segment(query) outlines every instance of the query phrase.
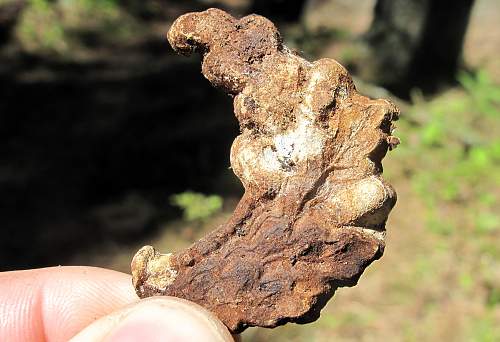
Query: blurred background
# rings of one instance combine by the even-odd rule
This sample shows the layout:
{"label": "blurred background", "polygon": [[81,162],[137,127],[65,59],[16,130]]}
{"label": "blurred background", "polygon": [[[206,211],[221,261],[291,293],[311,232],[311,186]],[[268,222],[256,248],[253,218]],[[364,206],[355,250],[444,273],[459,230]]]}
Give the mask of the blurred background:
{"label": "blurred background", "polygon": [[291,325],[270,330],[252,328],[243,334],[244,341],[500,341],[500,3],[496,0],[219,0],[0,0],[0,271],[56,265],[93,265],[128,272],[131,257],[143,244],[151,244],[164,252],[182,249],[227,219],[242,193],[242,187],[229,168],[229,147],[239,130],[229,97],[211,87],[200,73],[200,58],[175,56],[164,36],[174,18],[185,12],[219,6],[237,16],[255,12],[271,18],[281,30],[287,45],[309,59],[336,58],[353,73],[358,90],[371,97],[389,97],[401,107],[403,114],[396,131],[403,143],[385,159],[385,177],[397,188],[399,200],[389,219],[386,254],[369,268],[355,288],[340,289],[317,322],[305,326]]}

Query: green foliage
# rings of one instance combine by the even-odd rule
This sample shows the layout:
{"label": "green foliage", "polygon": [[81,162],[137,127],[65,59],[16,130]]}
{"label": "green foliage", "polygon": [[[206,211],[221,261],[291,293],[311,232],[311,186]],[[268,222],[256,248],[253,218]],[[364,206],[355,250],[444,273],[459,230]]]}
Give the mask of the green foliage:
{"label": "green foliage", "polygon": [[479,110],[482,113],[492,116],[498,117],[499,113],[498,107],[500,104],[500,87],[495,86],[488,74],[484,70],[480,70],[476,74],[460,73],[458,78],[463,87],[467,90],[474,104]]}
{"label": "green foliage", "polygon": [[[489,307],[494,307],[500,305],[500,287],[495,287],[491,289],[488,296],[487,303]],[[500,285],[497,284],[497,286],[500,286]]]}
{"label": "green foliage", "polygon": [[135,33],[139,32],[137,22],[121,8],[119,1],[115,0],[28,0],[28,6],[24,11],[16,28],[16,37],[22,47],[29,52],[38,54],[69,55],[76,54],[77,52],[84,53],[86,48],[84,36],[90,33],[102,43],[111,42],[115,44],[120,41],[127,40]]}
{"label": "green foliage", "polygon": [[433,146],[437,145],[441,143],[441,140],[444,135],[444,128],[441,122],[437,121],[435,121],[428,123],[422,130],[422,143],[427,146]]}
{"label": "green foliage", "polygon": [[[500,192],[500,140],[495,132],[500,131],[500,87],[492,83],[484,70],[474,75],[462,73],[460,79],[465,91],[452,93],[425,103],[418,93],[414,94],[415,105],[403,119],[401,124],[403,128],[398,131],[409,132],[408,136],[403,137],[403,143],[394,155],[403,165],[407,164],[411,175],[410,179],[414,190],[422,199],[426,206],[427,228],[434,233],[447,236],[458,231],[487,235],[500,231],[500,217],[498,212]],[[466,207],[457,215],[449,216],[458,207]]]}
{"label": "green foliage", "polygon": [[186,221],[204,221],[222,209],[223,199],[217,195],[206,195],[189,191],[187,191],[182,193],[170,196],[170,200],[171,204],[180,208],[183,210],[183,216]]}
{"label": "green foliage", "polygon": [[485,317],[475,320],[472,325],[470,337],[470,341],[485,342],[496,342],[500,340],[500,326],[496,323],[498,323],[492,313]]}
{"label": "green foliage", "polygon": [[473,276],[471,274],[464,272],[462,272],[459,277],[459,283],[463,290],[465,291],[469,291],[473,288],[474,282]]}
{"label": "green foliage", "polygon": [[[468,314],[464,334],[467,330],[467,341],[498,341],[500,332],[495,314],[500,300],[497,271],[500,261],[498,242],[500,231],[500,139],[500,86],[493,83],[483,70],[473,74],[460,74],[459,79],[463,89],[455,89],[427,102],[415,91],[413,98],[414,104],[403,114],[397,133],[403,142],[387,161],[403,166],[402,175],[411,182],[412,196],[423,207],[418,212],[432,245],[433,256],[425,256],[442,274],[437,274],[427,267],[411,266],[415,277],[408,273],[407,282],[400,279],[390,292],[403,298],[411,298],[422,287],[432,287],[437,278],[449,280],[448,287],[453,281],[458,287],[454,289],[454,295],[467,302],[472,297],[484,305],[481,311]],[[448,258],[445,262],[450,268],[441,268],[440,253]]]}
{"label": "green foliage", "polygon": [[27,8],[21,17],[20,23],[17,27],[17,36],[21,43],[27,50],[32,51],[37,49],[56,52],[64,52],[68,47],[65,38],[64,29],[60,21],[59,15],[54,6],[47,0],[29,0]]}

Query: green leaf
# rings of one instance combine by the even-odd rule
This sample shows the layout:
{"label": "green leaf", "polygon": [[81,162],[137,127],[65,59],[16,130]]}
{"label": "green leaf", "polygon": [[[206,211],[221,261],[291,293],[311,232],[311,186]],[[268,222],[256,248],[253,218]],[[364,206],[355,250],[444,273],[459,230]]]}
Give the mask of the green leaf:
{"label": "green leaf", "polygon": [[173,195],[170,198],[171,204],[180,208],[183,210],[183,216],[186,221],[203,221],[221,210],[223,203],[223,199],[217,195],[206,195],[199,193],[188,191],[182,193]]}

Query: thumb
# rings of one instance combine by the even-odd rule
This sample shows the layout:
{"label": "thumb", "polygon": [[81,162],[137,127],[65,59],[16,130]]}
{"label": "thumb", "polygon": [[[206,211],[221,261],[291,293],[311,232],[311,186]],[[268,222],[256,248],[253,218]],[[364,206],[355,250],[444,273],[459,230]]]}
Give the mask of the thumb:
{"label": "thumb", "polygon": [[211,313],[194,303],[182,299],[171,297],[153,297],[135,303],[101,318],[84,329],[71,340],[74,341],[110,341],[131,342],[138,341],[142,342],[155,341],[218,341],[230,342],[234,341],[226,327]]}

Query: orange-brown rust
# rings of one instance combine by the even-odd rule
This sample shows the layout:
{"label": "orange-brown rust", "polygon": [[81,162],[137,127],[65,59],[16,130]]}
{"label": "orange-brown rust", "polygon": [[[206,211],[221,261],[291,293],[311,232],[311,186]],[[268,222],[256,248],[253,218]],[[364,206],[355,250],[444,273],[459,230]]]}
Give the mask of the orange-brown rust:
{"label": "orange-brown rust", "polygon": [[311,63],[292,53],[283,45],[279,32],[269,20],[257,15],[251,15],[238,20],[221,10],[211,9],[203,12],[186,14],[177,19],[168,33],[168,40],[176,51],[185,54],[196,52],[203,54],[202,74],[215,86],[234,96],[235,114],[240,124],[241,133],[234,141],[231,152],[231,166],[245,187],[245,193],[229,222],[180,253],[162,255],[147,247],[138,252],[132,264],[134,285],[140,297],[156,295],[172,295],[194,301],[212,311],[236,334],[249,326],[272,327],[290,322],[305,323],[318,319],[320,310],[338,287],[354,285],[366,267],[382,255],[384,247],[385,221],[396,200],[396,193],[382,178],[382,157],[399,142],[392,134],[392,122],[398,118],[398,109],[387,100],[372,100],[358,94],[347,70],[333,59],[324,59]]}

